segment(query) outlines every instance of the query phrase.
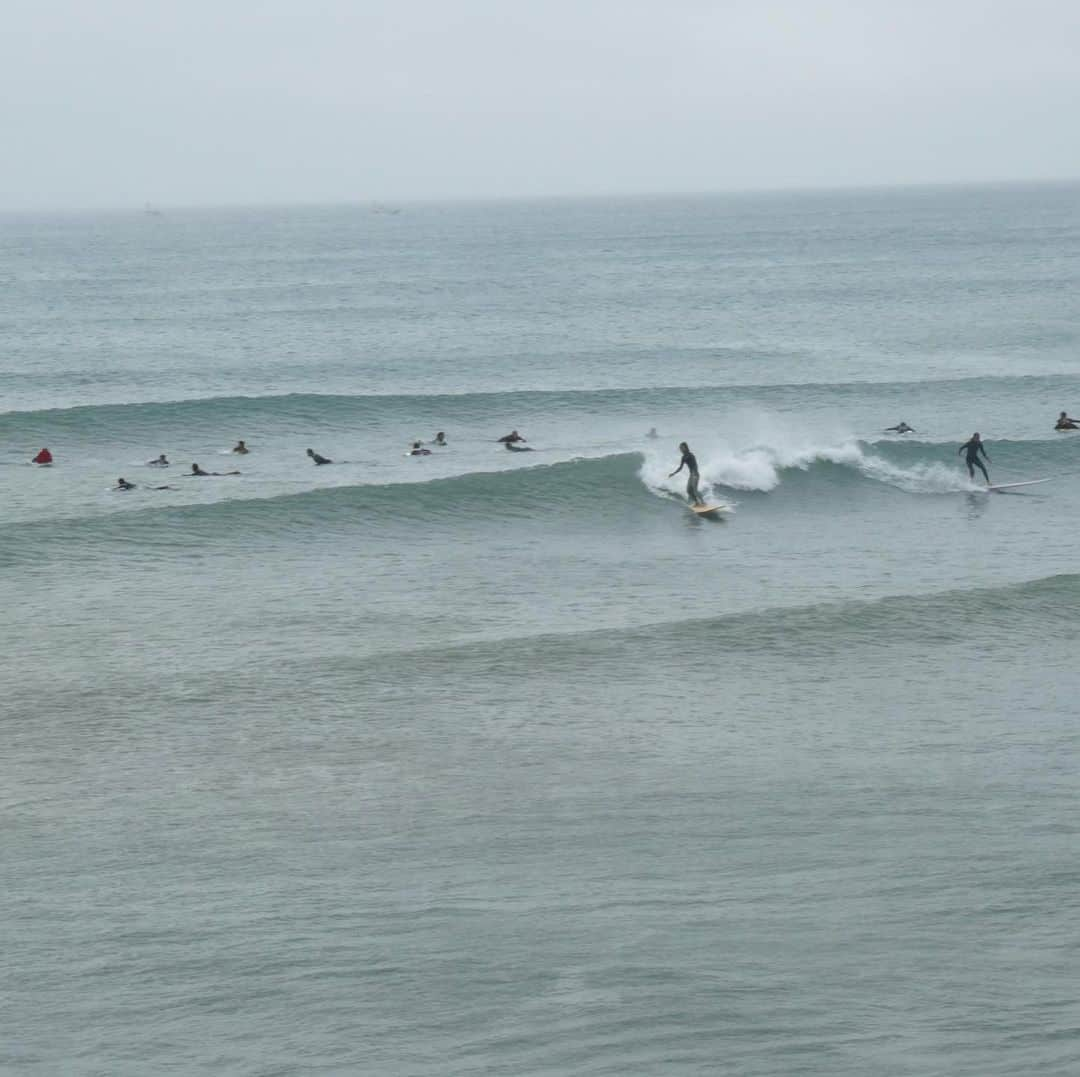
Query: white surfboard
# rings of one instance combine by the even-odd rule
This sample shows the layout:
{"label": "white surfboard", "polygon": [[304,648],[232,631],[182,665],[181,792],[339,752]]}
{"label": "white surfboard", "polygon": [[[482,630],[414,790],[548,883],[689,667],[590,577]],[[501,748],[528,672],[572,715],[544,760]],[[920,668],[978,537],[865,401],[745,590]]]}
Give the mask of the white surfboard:
{"label": "white surfboard", "polygon": [[1017,482],[996,484],[989,485],[984,489],[994,492],[1040,484],[1051,481],[1051,478],[1043,478],[1035,480],[1029,480]]}
{"label": "white surfboard", "polygon": [[716,514],[732,512],[733,510],[729,505],[689,505],[691,511],[700,516],[711,516]]}

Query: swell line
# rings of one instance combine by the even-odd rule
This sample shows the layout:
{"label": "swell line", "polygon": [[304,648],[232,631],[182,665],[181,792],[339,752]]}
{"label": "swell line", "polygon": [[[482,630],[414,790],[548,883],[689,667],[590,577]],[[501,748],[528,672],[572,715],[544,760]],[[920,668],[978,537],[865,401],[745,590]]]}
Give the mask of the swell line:
{"label": "swell line", "polygon": [[736,394],[740,398],[782,396],[810,391],[843,394],[870,392],[910,392],[913,386],[932,386],[935,390],[970,387],[973,382],[998,385],[1004,388],[1068,388],[1080,382],[1080,375],[1049,374],[957,377],[934,379],[668,385],[647,387],[421,393],[371,393],[343,394],[297,393],[220,395],[128,403],[117,402],[42,409],[16,409],[0,412],[0,420],[48,423],[62,429],[119,420],[127,416],[145,416],[154,421],[167,417],[182,421],[196,416],[272,416],[327,417],[339,413],[363,415],[376,411],[439,411],[486,414],[494,410],[517,407],[567,408],[592,411],[605,404],[617,408],[685,402],[688,396]]}

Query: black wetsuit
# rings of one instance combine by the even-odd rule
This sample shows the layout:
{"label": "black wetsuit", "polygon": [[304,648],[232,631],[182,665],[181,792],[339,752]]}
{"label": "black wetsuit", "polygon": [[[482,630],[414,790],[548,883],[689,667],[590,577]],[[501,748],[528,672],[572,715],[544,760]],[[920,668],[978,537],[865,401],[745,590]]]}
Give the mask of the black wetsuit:
{"label": "black wetsuit", "polygon": [[696,458],[693,453],[687,450],[682,455],[679,467],[675,471],[676,475],[685,465],[689,472],[687,484],[687,494],[693,504],[703,504],[698,490],[699,472]]}
{"label": "black wetsuit", "polygon": [[966,463],[970,477],[974,479],[974,467],[978,467],[983,474],[988,485],[990,480],[985,467],[978,458],[979,451],[989,461],[988,455],[981,440],[977,441],[971,439],[957,451],[966,453]]}
{"label": "black wetsuit", "polygon": [[310,455],[315,465],[324,465],[333,463],[330,459],[324,457],[317,453],[311,453]]}

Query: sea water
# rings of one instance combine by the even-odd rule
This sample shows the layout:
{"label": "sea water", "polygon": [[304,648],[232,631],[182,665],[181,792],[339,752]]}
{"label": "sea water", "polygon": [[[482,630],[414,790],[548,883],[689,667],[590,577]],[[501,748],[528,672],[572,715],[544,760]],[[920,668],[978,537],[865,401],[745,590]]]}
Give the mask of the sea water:
{"label": "sea water", "polygon": [[[0,1000],[0,1071],[13,1074],[738,1075],[1074,1074],[1080,1070],[1077,657],[1080,632],[1080,435],[1053,431],[1059,410],[1080,411],[1080,188],[1043,186],[518,203],[188,211],[5,217],[0,220],[0,590],[3,995]],[[696,452],[706,496],[735,510],[714,521],[687,512],[677,445]],[[1052,483],[988,496],[956,450],[978,429],[995,483],[1052,477]],[[495,440],[515,428],[533,452],[512,454]],[[405,455],[444,430],[448,447]],[[45,445],[56,459],[49,469],[27,463]],[[903,419],[918,431],[903,438],[883,432]],[[192,464],[236,476],[188,478]]]}

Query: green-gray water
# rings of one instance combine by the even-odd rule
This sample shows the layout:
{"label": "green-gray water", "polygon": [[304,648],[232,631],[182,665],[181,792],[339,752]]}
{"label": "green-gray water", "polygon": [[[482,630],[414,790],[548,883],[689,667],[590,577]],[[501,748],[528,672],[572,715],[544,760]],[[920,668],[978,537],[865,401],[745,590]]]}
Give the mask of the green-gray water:
{"label": "green-gray water", "polygon": [[[5,967],[0,1072],[22,1074],[706,1075],[1073,1075],[1080,1066],[1077,866],[1080,433],[1055,433],[1058,411],[1080,411],[1080,188],[1036,187],[660,200],[406,207],[398,216],[356,208],[0,219],[0,626]],[[679,440],[694,448],[710,495],[735,507],[722,522],[696,519],[680,504]],[[1053,477],[1042,485],[990,496],[969,480],[957,447],[979,429],[997,482]],[[516,427],[535,452],[508,453],[494,439]],[[449,447],[406,457],[442,429]],[[191,464],[240,476],[188,479]],[[903,419],[918,431],[903,439],[883,431]],[[48,445],[51,469],[25,463]],[[309,446],[336,463],[315,468]]]}

